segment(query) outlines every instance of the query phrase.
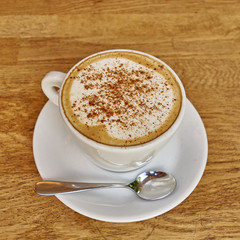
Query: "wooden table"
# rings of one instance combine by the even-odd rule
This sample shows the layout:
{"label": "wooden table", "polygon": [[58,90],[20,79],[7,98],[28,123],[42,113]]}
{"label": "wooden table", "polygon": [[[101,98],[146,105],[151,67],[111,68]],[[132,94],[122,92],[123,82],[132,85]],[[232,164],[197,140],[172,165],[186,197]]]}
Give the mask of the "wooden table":
{"label": "wooden table", "polygon": [[[101,1],[56,1],[7,0],[0,3],[0,129],[0,152],[1,156],[0,165],[0,239],[145,239],[240,239],[240,76],[240,2],[236,0],[213,1],[209,0],[191,1],[134,1]],[[33,192],[34,184],[41,179],[34,162],[32,147],[33,132],[36,120],[47,99],[40,88],[41,80],[46,73],[52,70],[66,72],[82,58],[98,51],[116,48],[124,48],[144,51],[162,59],[174,69],[184,84],[188,97],[200,114],[207,130],[209,145],[208,161],[205,172],[199,184],[192,194],[180,205],[163,215],[145,221],[134,223],[109,223],[90,219],[71,210],[54,197],[41,197]]]}

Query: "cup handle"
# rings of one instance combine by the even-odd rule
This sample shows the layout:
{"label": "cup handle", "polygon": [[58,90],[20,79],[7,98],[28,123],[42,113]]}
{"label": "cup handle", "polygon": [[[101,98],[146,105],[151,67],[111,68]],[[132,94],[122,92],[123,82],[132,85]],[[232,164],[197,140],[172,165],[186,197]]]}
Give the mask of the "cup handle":
{"label": "cup handle", "polygon": [[61,72],[56,71],[52,71],[48,73],[47,73],[45,77],[43,79],[41,85],[42,89],[44,93],[49,99],[51,101],[56,105],[58,106],[59,90],[66,76],[66,74]]}

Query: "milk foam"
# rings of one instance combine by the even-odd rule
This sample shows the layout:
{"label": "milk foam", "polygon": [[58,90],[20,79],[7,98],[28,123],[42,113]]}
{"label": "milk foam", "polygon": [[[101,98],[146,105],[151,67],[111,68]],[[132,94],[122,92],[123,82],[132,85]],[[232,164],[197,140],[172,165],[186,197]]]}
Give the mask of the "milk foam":
{"label": "milk foam", "polygon": [[145,136],[161,127],[170,114],[174,104],[175,98],[173,89],[163,75],[149,67],[140,64],[125,58],[107,58],[101,59],[80,70],[78,75],[73,82],[70,91],[70,100],[74,115],[80,122],[89,126],[105,125],[108,133],[112,138],[127,140]]}

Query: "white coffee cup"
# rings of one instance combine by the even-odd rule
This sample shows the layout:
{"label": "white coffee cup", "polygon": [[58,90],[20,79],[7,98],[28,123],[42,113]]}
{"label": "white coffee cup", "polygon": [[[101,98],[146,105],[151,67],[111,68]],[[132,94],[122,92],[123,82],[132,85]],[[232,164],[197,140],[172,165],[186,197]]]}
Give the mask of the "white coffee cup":
{"label": "white coffee cup", "polygon": [[[76,64],[67,74],[55,71],[50,72],[42,79],[42,89],[45,94],[55,105],[59,107],[62,118],[67,127],[74,136],[79,145],[82,149],[85,152],[89,155],[91,160],[98,166],[111,171],[121,172],[134,170],[147,164],[152,158],[169,140],[172,137],[179,127],[184,115],[186,102],[186,97],[184,88],[178,76],[168,65],[157,58],[142,52],[132,50],[116,49],[97,53],[85,58]],[[182,97],[182,103],[180,112],[176,120],[168,130],[158,137],[153,140],[146,143],[134,146],[122,147],[106,145],[87,138],[74,128],[65,115],[60,99],[61,99],[62,89],[64,82],[75,67],[89,58],[103,53],[115,51],[126,51],[140,54],[149,57],[162,64],[173,74],[181,89]]]}

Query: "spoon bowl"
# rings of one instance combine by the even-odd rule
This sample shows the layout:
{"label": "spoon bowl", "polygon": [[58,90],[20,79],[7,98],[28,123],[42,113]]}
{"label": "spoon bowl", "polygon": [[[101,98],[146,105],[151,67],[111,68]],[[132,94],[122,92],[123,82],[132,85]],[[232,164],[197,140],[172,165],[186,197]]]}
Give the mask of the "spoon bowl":
{"label": "spoon bowl", "polygon": [[163,198],[167,196],[174,191],[174,190],[176,186],[176,182],[175,178],[171,175],[161,171],[148,171],[150,172],[145,172],[140,174],[135,181],[139,182],[138,183],[137,186],[139,187],[135,191],[140,198],[147,200],[155,200]]}
{"label": "spoon bowl", "polygon": [[36,183],[35,188],[35,192],[41,195],[50,195],[71,193],[89,190],[92,189],[111,187],[118,187],[116,188],[124,187],[132,190],[141,198],[145,200],[154,200],[161,199],[167,196],[173,192],[176,186],[176,181],[174,177],[170,174],[160,171],[148,171],[142,173],[136,177],[134,181],[128,184],[120,183],[96,183],[74,182],[70,182],[48,181],[43,181]]}

